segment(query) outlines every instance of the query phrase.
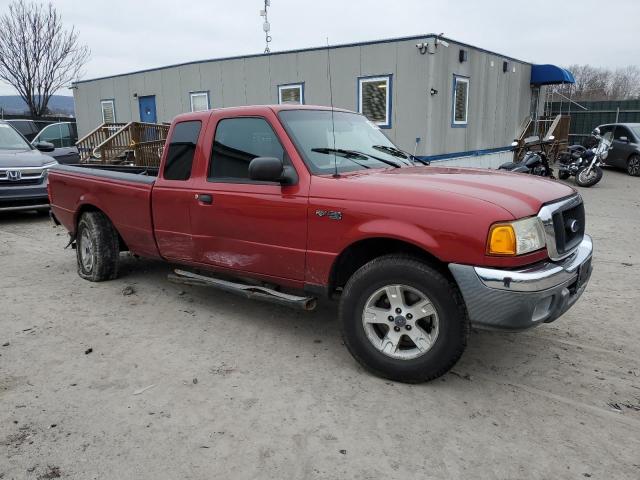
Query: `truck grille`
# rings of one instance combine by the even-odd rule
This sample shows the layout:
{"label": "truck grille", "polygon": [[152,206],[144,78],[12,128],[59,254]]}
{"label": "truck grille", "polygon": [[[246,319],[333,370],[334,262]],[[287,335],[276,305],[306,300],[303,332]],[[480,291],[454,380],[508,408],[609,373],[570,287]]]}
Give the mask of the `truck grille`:
{"label": "truck grille", "polygon": [[547,205],[543,206],[538,216],[542,221],[545,232],[548,254],[552,260],[558,260],[569,256],[578,246],[581,242],[584,236],[586,224],[584,206],[582,199],[578,194],[567,199]]}

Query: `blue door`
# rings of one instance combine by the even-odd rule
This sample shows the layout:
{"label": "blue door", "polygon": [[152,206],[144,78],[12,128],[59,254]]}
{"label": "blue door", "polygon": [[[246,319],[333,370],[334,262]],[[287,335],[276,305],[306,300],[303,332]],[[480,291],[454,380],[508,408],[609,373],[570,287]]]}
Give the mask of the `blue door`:
{"label": "blue door", "polygon": [[140,121],[142,122],[157,123],[155,95],[150,96],[143,96],[139,97],[139,101]]}

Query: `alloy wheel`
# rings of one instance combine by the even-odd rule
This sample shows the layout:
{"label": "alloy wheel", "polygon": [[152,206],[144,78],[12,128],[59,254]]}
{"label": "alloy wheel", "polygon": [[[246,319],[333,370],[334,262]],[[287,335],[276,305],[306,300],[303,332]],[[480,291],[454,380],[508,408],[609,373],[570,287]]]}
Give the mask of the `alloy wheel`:
{"label": "alloy wheel", "polygon": [[422,356],[432,348],[437,339],[439,331],[439,318],[434,306],[428,296],[415,288],[405,285],[388,285],[375,291],[366,301],[362,317],[362,322],[367,338],[376,349],[385,355],[395,359],[409,360]]}
{"label": "alloy wheel", "polygon": [[94,264],[94,250],[93,246],[88,230],[84,229],[81,234],[79,244],[77,248],[79,248],[82,265],[83,269],[87,272],[91,272]]}

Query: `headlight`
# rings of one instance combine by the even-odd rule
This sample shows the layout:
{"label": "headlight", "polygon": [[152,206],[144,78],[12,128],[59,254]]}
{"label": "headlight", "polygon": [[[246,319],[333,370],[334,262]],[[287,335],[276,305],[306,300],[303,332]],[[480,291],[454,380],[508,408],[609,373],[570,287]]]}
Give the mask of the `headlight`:
{"label": "headlight", "polygon": [[491,255],[508,255],[512,256],[525,254],[542,248],[546,245],[543,227],[541,221],[536,217],[532,217],[512,222],[495,224],[491,227],[487,243],[487,252]]}
{"label": "headlight", "polygon": [[53,162],[43,165],[42,180],[42,181],[46,181],[48,177],[49,169],[49,168],[54,166],[58,164],[57,160],[56,162]]}

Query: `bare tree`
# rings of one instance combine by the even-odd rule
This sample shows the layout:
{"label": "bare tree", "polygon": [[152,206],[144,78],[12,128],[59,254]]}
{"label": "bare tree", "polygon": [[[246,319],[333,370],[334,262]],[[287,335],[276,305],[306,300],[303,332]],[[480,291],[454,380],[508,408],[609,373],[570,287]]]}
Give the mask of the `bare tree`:
{"label": "bare tree", "polygon": [[576,82],[573,86],[573,97],[577,100],[599,100],[606,99],[608,95],[607,89],[610,73],[607,69],[594,67],[590,65],[572,65],[566,68],[572,72]]}
{"label": "bare tree", "polygon": [[9,5],[8,12],[0,17],[0,78],[15,88],[27,105],[32,116],[39,117],[47,113],[47,106],[51,95],[78,77],[83,66],[89,58],[89,48],[78,44],[78,34],[74,28],[64,30],[60,16],[50,2],[47,6],[16,0]]}
{"label": "bare tree", "polygon": [[609,97],[615,99],[631,99],[640,98],[640,69],[636,66],[629,66],[625,68],[619,68],[612,72],[608,88]]}
{"label": "bare tree", "polygon": [[600,68],[589,65],[571,65],[565,68],[572,72],[576,83],[572,85],[564,85],[556,90],[568,97],[570,89],[572,98],[577,101],[606,100],[620,100],[640,98],[640,68],[634,65],[623,68],[619,68],[614,71],[604,68]]}

